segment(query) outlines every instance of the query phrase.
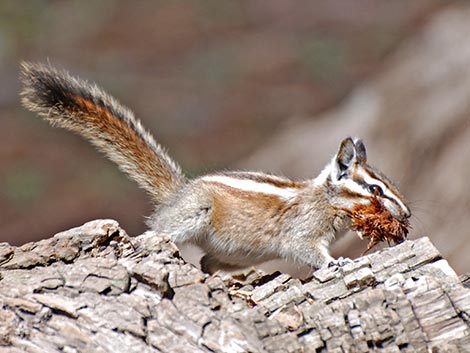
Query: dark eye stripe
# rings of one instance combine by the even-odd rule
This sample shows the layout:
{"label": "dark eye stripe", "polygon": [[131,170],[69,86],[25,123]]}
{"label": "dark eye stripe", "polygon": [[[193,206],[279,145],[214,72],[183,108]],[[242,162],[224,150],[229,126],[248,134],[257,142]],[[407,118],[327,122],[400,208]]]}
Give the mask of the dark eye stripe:
{"label": "dark eye stripe", "polygon": [[[372,182],[370,183],[366,182],[364,178],[362,176],[358,175],[353,175],[352,180],[358,184],[365,190],[370,193],[369,189],[372,185],[376,185],[382,189],[383,193],[385,193],[385,190],[390,190],[389,184],[380,178],[378,178],[376,174],[369,170],[368,170],[364,172],[366,172],[370,178],[377,182],[376,183]],[[381,183],[384,187],[380,186]]]}
{"label": "dark eye stripe", "polygon": [[[376,185],[374,184],[370,184],[365,181],[361,176],[355,175],[354,175],[352,179],[353,181],[359,185],[366,191],[369,193],[371,193],[370,188],[372,185]],[[377,186],[382,189],[378,184]]]}

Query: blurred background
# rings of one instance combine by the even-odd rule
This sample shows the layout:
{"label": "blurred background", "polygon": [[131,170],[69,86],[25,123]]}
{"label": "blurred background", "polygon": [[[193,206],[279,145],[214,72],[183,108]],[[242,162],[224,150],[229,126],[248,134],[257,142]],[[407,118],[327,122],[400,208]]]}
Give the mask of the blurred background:
{"label": "blurred background", "polygon": [[[114,218],[133,236],[145,231],[145,216],[151,214],[152,206],[145,195],[87,143],[70,133],[52,128],[20,106],[18,68],[20,60],[49,62],[97,83],[133,110],[190,176],[219,169],[256,169],[300,178],[316,176],[336,151],[339,141],[347,135],[360,136],[366,141],[370,162],[395,180],[409,200],[413,213],[411,238],[428,235],[459,274],[470,271],[470,190],[468,183],[470,175],[470,6],[464,2],[429,0],[396,0],[320,1],[254,0],[230,1],[210,0],[136,2],[115,0],[92,1],[1,1],[0,9],[0,240],[16,245],[46,237],[96,218]],[[335,255],[357,256],[367,245],[350,235],[336,241]]]}

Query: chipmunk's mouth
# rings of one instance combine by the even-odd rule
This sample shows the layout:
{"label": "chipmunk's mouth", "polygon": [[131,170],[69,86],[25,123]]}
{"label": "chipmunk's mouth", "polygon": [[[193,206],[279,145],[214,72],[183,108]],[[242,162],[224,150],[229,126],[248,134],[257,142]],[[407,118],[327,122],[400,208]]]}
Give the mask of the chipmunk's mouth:
{"label": "chipmunk's mouth", "polygon": [[363,239],[364,237],[369,238],[369,243],[367,249],[362,253],[364,254],[367,252],[380,242],[384,242],[397,244],[402,242],[407,238],[409,226],[410,228],[408,217],[398,218],[391,213],[378,198],[372,198],[369,205],[365,205],[359,204],[354,206],[351,212],[351,229],[355,230],[359,238]]}

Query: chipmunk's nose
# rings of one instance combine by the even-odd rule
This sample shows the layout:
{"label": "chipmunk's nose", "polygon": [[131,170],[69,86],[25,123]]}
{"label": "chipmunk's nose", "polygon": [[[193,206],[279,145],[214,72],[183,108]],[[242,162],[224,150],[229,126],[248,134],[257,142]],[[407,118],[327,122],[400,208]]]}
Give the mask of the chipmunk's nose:
{"label": "chipmunk's nose", "polygon": [[397,211],[398,215],[396,217],[402,221],[407,219],[410,218],[411,214],[411,212],[408,206],[402,201],[398,199],[394,202],[397,209]]}

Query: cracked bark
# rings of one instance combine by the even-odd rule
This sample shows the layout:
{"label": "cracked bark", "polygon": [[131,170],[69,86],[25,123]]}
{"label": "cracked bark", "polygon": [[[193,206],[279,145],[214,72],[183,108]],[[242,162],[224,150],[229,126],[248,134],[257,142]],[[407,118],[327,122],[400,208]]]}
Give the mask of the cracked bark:
{"label": "cracked bark", "polygon": [[2,242],[0,247],[0,352],[327,352],[360,352],[373,351],[394,352],[463,351],[470,346],[470,293],[468,276],[459,278],[427,238],[418,239],[362,257],[340,268],[329,268],[316,271],[310,280],[302,281],[283,274],[267,274],[253,271],[242,277],[207,276],[180,258],[176,246],[166,237],[150,232],[131,239],[113,220],[98,220],[58,234],[51,238],[16,248]]}

